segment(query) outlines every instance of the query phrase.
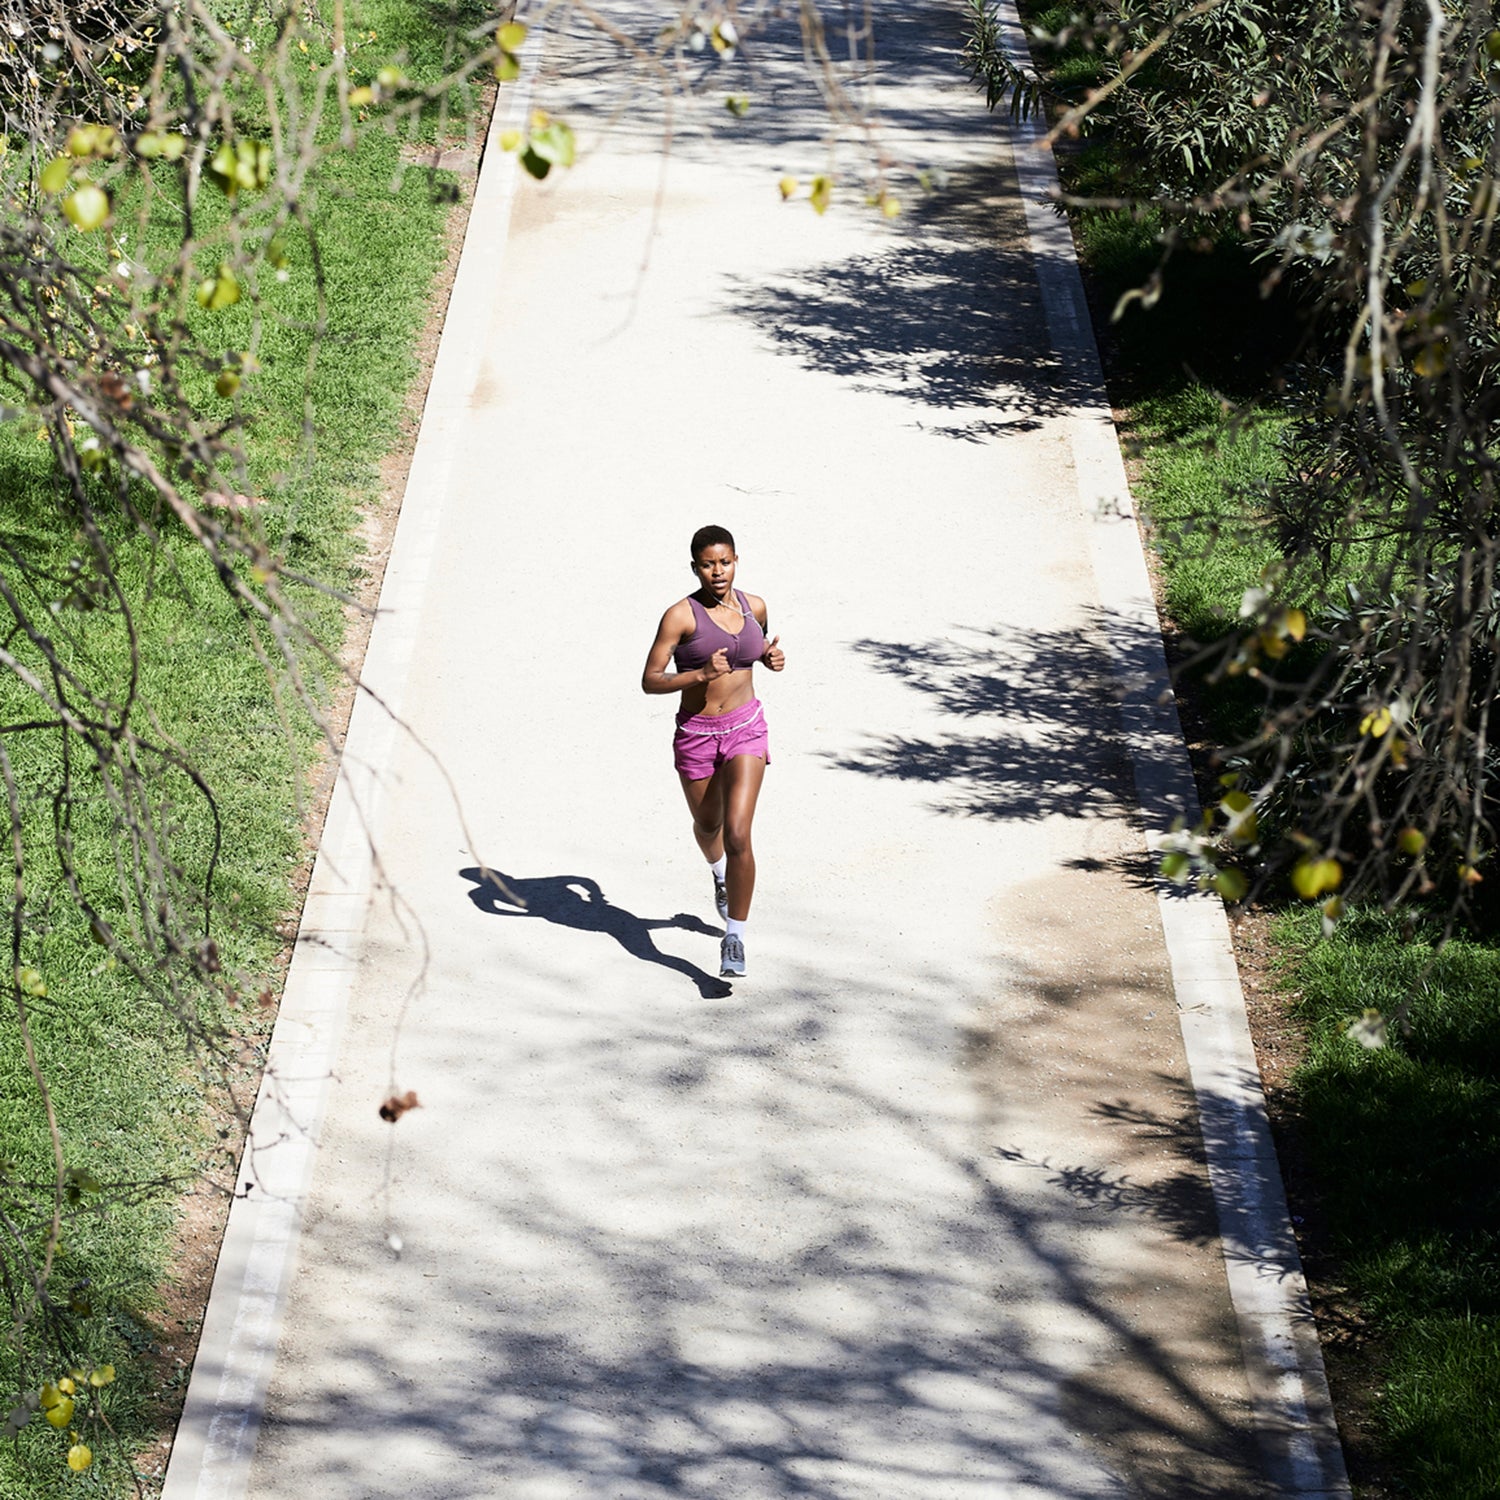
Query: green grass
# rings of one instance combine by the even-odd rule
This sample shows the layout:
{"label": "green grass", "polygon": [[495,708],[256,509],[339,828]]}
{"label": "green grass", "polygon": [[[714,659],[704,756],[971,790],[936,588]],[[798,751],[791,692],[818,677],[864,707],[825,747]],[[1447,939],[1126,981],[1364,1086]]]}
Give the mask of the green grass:
{"label": "green grass", "polygon": [[1279,553],[1260,528],[1253,497],[1257,488],[1280,474],[1283,465],[1276,447],[1277,421],[1269,415],[1238,416],[1227,401],[1196,384],[1141,402],[1132,412],[1133,435],[1142,455],[1141,484],[1150,497],[1152,539],[1166,569],[1166,608],[1174,620],[1195,640],[1214,641],[1237,623],[1243,592],[1256,585]]}
{"label": "green grass", "polygon": [[[1323,1214],[1344,1282],[1378,1332],[1385,1378],[1378,1409],[1383,1447],[1412,1496],[1439,1500],[1500,1494],[1500,949],[1460,937],[1436,952],[1433,932],[1407,930],[1397,917],[1360,911],[1323,941],[1315,913],[1299,912],[1281,917],[1275,931],[1310,1034],[1309,1052],[1295,1080],[1300,1135],[1320,1186]],[[1344,1036],[1348,1021],[1369,1006],[1393,1015],[1409,1000],[1408,1031],[1392,1030],[1389,1046],[1368,1051]]]}
{"label": "green grass", "polygon": [[[62,1319],[70,1360],[85,1368],[111,1362],[119,1378],[106,1394],[119,1445],[86,1429],[98,1460],[86,1482],[67,1475],[64,1436],[34,1419],[14,1444],[0,1445],[0,1498],[31,1500],[85,1484],[127,1490],[126,1456],[151,1436],[157,1397],[148,1356],[153,1292],[163,1277],[180,1188],[197,1180],[213,1137],[205,1114],[204,1051],[192,1044],[193,1027],[224,1019],[193,993],[178,1017],[105,958],[67,892],[48,848],[59,751],[53,735],[7,735],[7,746],[26,800],[28,924],[24,959],[44,975],[48,992],[30,1007],[39,1061],[57,1105],[68,1164],[98,1179],[65,1228],[53,1293],[78,1305]],[[306,244],[289,234],[292,276],[270,289],[257,373],[238,395],[246,414],[245,489],[266,496],[266,536],[288,566],[342,589],[356,582],[358,509],[373,493],[380,458],[395,439],[449,207],[420,170],[401,175],[397,140],[378,134],[321,168],[309,197],[331,295],[329,329],[306,386],[313,299]],[[154,547],[119,521],[111,543],[140,628],[142,692],[164,740],[181,747],[214,788],[225,830],[224,857],[214,884],[215,932],[224,966],[251,996],[272,976],[277,922],[293,905],[292,877],[305,858],[298,808],[314,731],[304,715],[285,728],[280,691],[250,652],[247,628],[192,538],[169,523]],[[0,421],[0,509],[6,541],[61,577],[82,548],[35,422]],[[11,1184],[35,1183],[39,1203],[47,1201],[52,1151],[14,1021],[0,1033],[0,1153]],[[76,777],[73,839],[82,883],[112,924],[128,932],[131,918],[119,894],[117,818],[86,769]],[[185,898],[206,876],[213,826],[204,802],[184,776],[168,774],[157,783],[158,807]],[[351,5],[351,23],[389,36],[413,77],[436,76],[442,34],[426,8],[396,0]],[[67,654],[96,682],[119,682],[128,654],[118,615],[103,610],[57,617],[74,635]],[[251,333],[247,305],[198,321],[210,348],[244,349]],[[65,1372],[0,1350],[0,1399]],[[343,619],[337,602],[305,589],[297,600],[322,643],[337,648]],[[0,679],[0,720],[12,719],[25,698],[14,678]],[[212,370],[192,377],[206,407],[228,418],[234,403],[211,395]],[[305,452],[302,419],[306,395],[314,412],[316,448]],[[265,1025],[253,1003],[235,1025],[253,1034]],[[23,1239],[38,1248],[46,1228],[42,1218],[22,1226]]]}

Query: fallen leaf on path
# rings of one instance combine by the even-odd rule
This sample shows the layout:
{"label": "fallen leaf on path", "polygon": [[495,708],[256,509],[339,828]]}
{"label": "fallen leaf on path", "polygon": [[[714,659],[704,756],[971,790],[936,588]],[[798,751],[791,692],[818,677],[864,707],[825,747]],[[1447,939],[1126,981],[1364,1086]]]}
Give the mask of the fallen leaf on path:
{"label": "fallen leaf on path", "polygon": [[407,1111],[420,1107],[420,1102],[415,1091],[408,1090],[404,1095],[392,1095],[379,1108],[380,1118],[394,1124]]}

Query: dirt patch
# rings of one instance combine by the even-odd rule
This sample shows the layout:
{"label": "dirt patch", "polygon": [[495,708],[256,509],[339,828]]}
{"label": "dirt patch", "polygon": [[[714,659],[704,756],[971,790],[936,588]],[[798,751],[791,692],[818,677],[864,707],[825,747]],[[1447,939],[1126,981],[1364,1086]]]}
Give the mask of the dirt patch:
{"label": "dirt patch", "polygon": [[[152,1341],[143,1355],[160,1398],[156,1416],[159,1437],[133,1458],[143,1483],[158,1483],[164,1474],[184,1400],[236,1182],[246,1126],[260,1081],[264,1050],[289,961],[338,768],[338,756],[326,747],[309,769],[310,792],[304,808],[304,856],[294,876],[295,905],[277,928],[284,944],[276,958],[274,987],[243,1002],[256,1019],[229,1042],[227,1089],[207,1123],[211,1143],[198,1184],[179,1201],[179,1222],[170,1253],[172,1272],[155,1291],[155,1312],[144,1325]],[[326,716],[336,747],[342,749],[399,515],[470,212],[473,182],[460,186],[444,227],[444,260],[432,284],[413,355],[419,367],[407,394],[394,443],[379,464],[378,488],[373,501],[363,509],[357,532],[362,546],[353,603],[346,611],[343,662],[345,670]],[[469,180],[478,174],[478,156],[471,147],[455,147],[442,152],[438,165]],[[484,131],[494,102],[493,87],[479,110],[477,129]],[[432,165],[430,150],[419,159],[419,165]]]}

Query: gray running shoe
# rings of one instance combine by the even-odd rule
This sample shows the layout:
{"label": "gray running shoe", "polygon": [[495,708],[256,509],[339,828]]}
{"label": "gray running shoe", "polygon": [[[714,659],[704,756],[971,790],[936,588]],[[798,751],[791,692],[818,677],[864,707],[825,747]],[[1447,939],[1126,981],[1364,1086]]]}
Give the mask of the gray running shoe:
{"label": "gray running shoe", "polygon": [[714,900],[716,909],[721,920],[728,920],[728,910],[727,887],[725,881],[714,875]]}
{"label": "gray running shoe", "polygon": [[743,942],[738,936],[728,935],[721,941],[721,963],[720,978],[744,977],[746,971],[745,952]]}

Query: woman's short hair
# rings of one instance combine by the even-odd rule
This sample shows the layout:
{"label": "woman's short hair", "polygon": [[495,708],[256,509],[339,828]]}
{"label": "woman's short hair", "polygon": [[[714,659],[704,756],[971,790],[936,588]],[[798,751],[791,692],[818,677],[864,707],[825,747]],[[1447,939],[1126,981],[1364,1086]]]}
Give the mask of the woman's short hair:
{"label": "woman's short hair", "polygon": [[726,528],[716,525],[706,525],[695,532],[690,543],[690,555],[695,560],[704,549],[717,545],[727,545],[732,553],[736,550],[733,536]]}

